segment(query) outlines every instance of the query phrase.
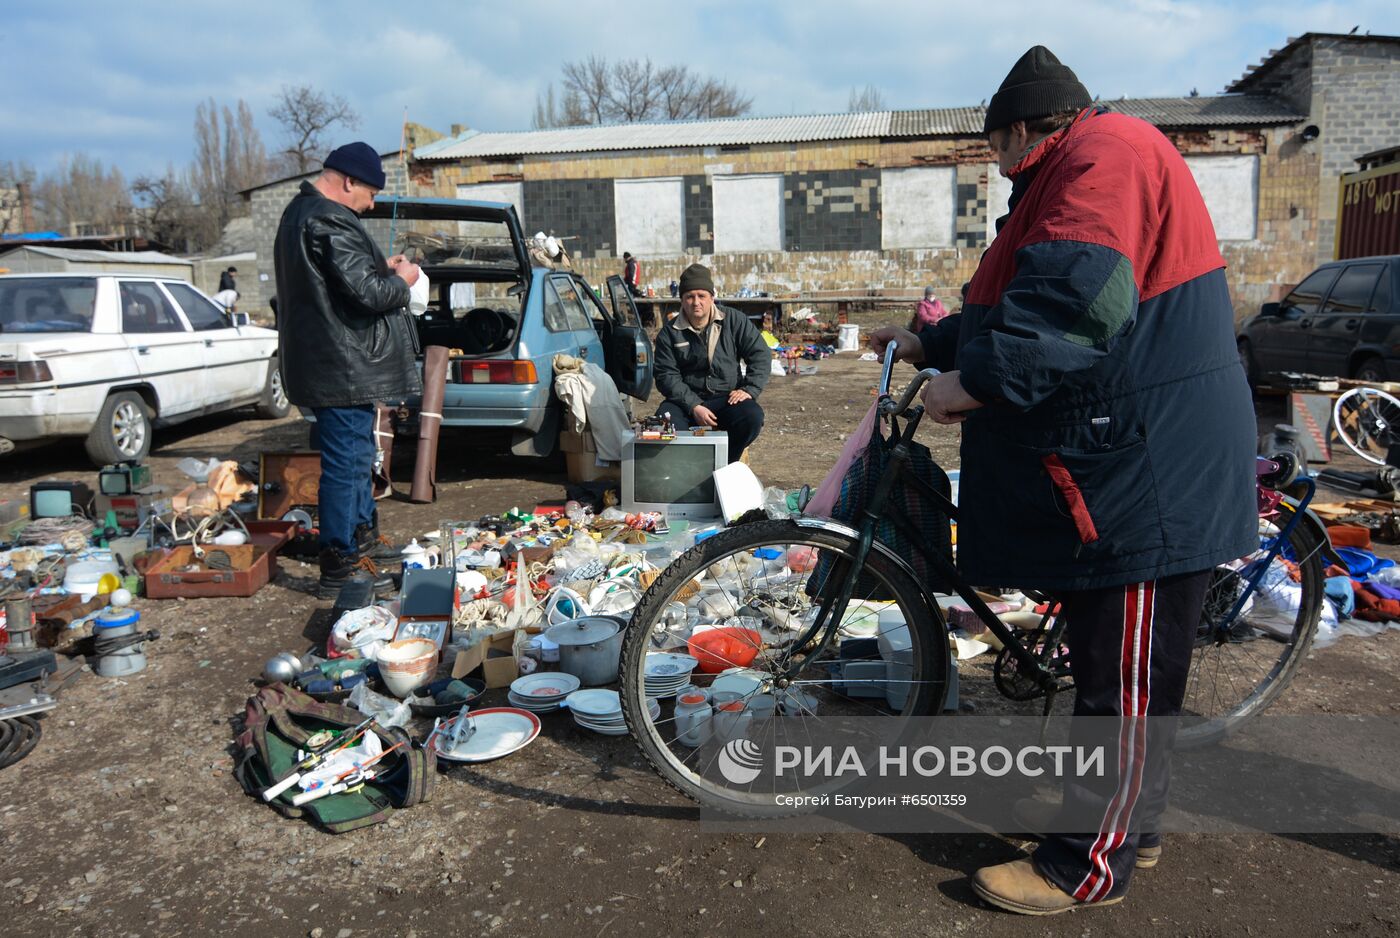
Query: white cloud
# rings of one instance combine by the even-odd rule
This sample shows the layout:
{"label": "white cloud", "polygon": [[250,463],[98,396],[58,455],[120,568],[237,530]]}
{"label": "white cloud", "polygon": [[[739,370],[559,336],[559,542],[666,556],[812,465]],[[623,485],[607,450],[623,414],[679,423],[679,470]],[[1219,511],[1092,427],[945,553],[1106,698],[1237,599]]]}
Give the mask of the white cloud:
{"label": "white cloud", "polygon": [[405,106],[411,119],[445,131],[453,122],[490,130],[527,128],[537,94],[557,78],[562,61],[641,54],[720,77],[752,96],[756,115],[843,111],[850,88],[874,84],[893,108],[971,105],[990,97],[1015,59],[1032,44],[1046,44],[1102,98],[1216,92],[1289,36],[1310,30],[1400,33],[1400,7],[1391,0],[1209,2],[1205,0],[1084,0],[1051,6],[1040,0],[1004,0],[994,6],[967,2],[808,0],[800,4],[756,4],[748,0],[620,2],[606,6],[569,0],[535,0],[527,6],[423,0],[402,12],[368,0],[344,0],[332,6],[253,0],[212,10],[200,4],[134,1],[119,5],[27,5],[10,8],[0,38],[0,76],[10,88],[24,88],[23,108],[0,106],[0,157],[43,161],[56,152],[101,149],[136,174],[189,158],[194,107],[209,96],[229,105],[242,97],[255,109],[270,149],[279,142],[267,111],[282,84],[307,84],[344,94],[365,120],[357,134],[379,147],[396,147]]}

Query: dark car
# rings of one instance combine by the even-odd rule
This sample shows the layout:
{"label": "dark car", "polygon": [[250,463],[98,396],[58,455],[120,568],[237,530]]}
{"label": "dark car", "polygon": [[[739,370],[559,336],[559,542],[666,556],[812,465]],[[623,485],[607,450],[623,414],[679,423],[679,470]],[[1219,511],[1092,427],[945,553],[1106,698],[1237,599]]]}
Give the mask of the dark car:
{"label": "dark car", "polygon": [[1400,377],[1400,255],[1339,260],[1320,266],[1278,303],[1264,303],[1259,314],[1245,322],[1238,339],[1239,354],[1252,386],[1268,382],[1270,375],[1288,372],[1352,378],[1372,383]]}

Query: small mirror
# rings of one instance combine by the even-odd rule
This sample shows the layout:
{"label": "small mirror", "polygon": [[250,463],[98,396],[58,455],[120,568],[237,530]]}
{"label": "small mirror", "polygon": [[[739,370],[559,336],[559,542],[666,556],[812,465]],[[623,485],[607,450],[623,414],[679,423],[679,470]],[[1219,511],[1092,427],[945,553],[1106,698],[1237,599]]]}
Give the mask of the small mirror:
{"label": "small mirror", "polygon": [[242,312],[234,312],[230,314],[234,326],[237,327],[249,326],[251,323],[250,314]]}
{"label": "small mirror", "polygon": [[1277,317],[1280,313],[1280,303],[1276,302],[1270,302],[1261,305],[1261,315],[1268,317]]}

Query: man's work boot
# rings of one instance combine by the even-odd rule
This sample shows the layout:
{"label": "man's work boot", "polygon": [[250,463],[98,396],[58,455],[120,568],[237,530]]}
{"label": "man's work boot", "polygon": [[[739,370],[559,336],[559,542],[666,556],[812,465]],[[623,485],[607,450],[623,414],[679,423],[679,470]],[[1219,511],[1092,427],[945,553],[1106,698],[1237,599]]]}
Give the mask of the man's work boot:
{"label": "man's work boot", "polygon": [[[1022,798],[1013,803],[1012,814],[1018,826],[1018,831],[1024,833],[1027,838],[1043,839],[1045,832],[1056,830],[1061,808],[1060,804],[1033,798]],[[1161,858],[1162,848],[1160,842],[1149,846],[1138,846],[1135,863],[1136,870],[1150,869],[1156,866]]]}
{"label": "man's work boot", "polygon": [[394,544],[380,534],[378,527],[368,524],[356,525],[354,534],[358,551],[361,557],[367,557],[379,563],[400,560],[402,547]]}
{"label": "man's work boot", "polygon": [[392,598],[397,588],[392,577],[384,573],[380,573],[371,560],[347,556],[332,548],[322,548],[319,556],[320,576],[317,589],[317,597],[321,599],[337,599],[341,589],[357,571],[364,571],[374,577],[374,594],[381,599]]}
{"label": "man's work boot", "polygon": [[1020,914],[1035,915],[1052,915],[1078,908],[1114,905],[1121,901],[1121,896],[1094,902],[1080,902],[1042,875],[1034,866],[1029,857],[978,870],[972,878],[972,886],[975,893],[990,905]]}

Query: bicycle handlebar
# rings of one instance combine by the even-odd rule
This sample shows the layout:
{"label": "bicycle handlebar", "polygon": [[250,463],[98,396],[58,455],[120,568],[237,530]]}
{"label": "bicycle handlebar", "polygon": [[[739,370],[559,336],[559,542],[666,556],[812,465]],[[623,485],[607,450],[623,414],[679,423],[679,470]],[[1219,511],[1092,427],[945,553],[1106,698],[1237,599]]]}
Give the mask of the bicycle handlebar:
{"label": "bicycle handlebar", "polygon": [[887,350],[880,388],[878,409],[881,416],[903,413],[908,410],[921,388],[929,379],[941,373],[939,370],[930,368],[921,370],[910,383],[901,398],[896,402],[890,395],[890,386],[894,356]]}

